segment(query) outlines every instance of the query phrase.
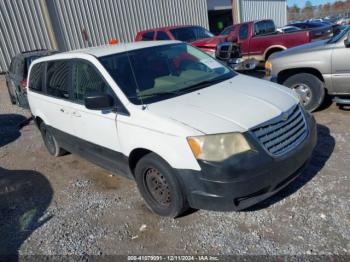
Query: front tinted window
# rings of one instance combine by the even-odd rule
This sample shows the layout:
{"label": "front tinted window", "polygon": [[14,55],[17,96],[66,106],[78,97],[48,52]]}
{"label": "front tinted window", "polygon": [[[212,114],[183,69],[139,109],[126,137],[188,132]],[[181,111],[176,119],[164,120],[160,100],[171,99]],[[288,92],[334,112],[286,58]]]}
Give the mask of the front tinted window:
{"label": "front tinted window", "polygon": [[244,40],[247,39],[248,35],[248,24],[244,24],[240,26],[239,33],[239,38],[240,40]]}
{"label": "front tinted window", "polygon": [[35,64],[32,68],[30,77],[29,82],[29,89],[33,91],[40,92],[42,91],[43,82],[44,70],[45,64],[43,63],[38,63],[40,64]]}
{"label": "front tinted window", "polygon": [[156,40],[168,40],[170,39],[168,35],[166,35],[168,34],[162,31],[158,31],[157,33]]}
{"label": "front tinted window", "polygon": [[192,42],[199,39],[208,38],[213,37],[214,35],[205,29],[201,27],[197,26],[192,26],[194,27],[188,27],[178,28],[170,30],[176,40],[182,41],[185,42]]}
{"label": "front tinted window", "polygon": [[236,74],[208,55],[187,44],[173,44],[136,50],[125,53],[112,55],[99,58],[100,61],[124,93],[132,103],[137,104],[151,103],[176,96],[212,85],[215,82],[219,82],[232,77]]}
{"label": "front tinted window", "polygon": [[71,77],[71,64],[67,61],[56,61],[54,62],[48,62],[47,65],[47,73],[46,84],[47,94],[58,98],[68,99],[69,98],[69,94]]}
{"label": "front tinted window", "polygon": [[94,66],[86,62],[82,61],[78,61],[75,65],[73,79],[73,99],[79,102],[84,102],[85,97],[90,95],[99,94],[109,94],[113,97],[113,93],[105,81],[95,68]]}
{"label": "front tinted window", "polygon": [[151,32],[147,32],[142,35],[142,41],[152,41],[154,38],[154,33],[152,30]]}

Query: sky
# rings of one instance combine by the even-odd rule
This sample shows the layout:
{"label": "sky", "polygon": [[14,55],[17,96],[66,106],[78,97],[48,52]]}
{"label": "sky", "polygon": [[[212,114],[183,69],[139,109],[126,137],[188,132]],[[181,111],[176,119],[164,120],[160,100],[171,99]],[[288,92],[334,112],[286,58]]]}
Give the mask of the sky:
{"label": "sky", "polygon": [[[292,5],[296,4],[300,7],[304,7],[306,1],[304,0],[287,0],[288,4],[288,6],[292,6]],[[313,5],[318,5],[328,3],[332,3],[336,1],[334,0],[310,0]]]}

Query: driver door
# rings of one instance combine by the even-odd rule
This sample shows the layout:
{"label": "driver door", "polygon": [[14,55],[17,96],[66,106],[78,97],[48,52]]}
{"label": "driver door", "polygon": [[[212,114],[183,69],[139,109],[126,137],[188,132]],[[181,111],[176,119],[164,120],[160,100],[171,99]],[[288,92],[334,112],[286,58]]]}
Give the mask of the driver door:
{"label": "driver door", "polygon": [[85,97],[92,94],[107,94],[116,97],[113,91],[106,81],[93,64],[84,60],[75,60],[73,67],[73,86],[72,120],[75,137],[77,138],[77,149],[81,155],[98,164],[112,171],[118,171],[122,170],[121,161],[123,157],[121,153],[120,142],[118,137],[117,120],[117,113],[113,108],[105,110],[91,110],[86,108],[84,104]]}

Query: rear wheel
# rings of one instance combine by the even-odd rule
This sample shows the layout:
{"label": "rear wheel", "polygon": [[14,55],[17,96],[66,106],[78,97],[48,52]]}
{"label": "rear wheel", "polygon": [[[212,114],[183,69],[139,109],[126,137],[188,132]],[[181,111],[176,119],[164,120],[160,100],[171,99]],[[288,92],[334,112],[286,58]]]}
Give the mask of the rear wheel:
{"label": "rear wheel", "polygon": [[40,125],[40,130],[46,147],[48,151],[51,155],[56,157],[64,155],[66,152],[64,149],[60,148],[54,136],[50,130],[45,124],[43,121]]}
{"label": "rear wheel", "polygon": [[284,85],[296,91],[299,97],[301,102],[304,106],[307,111],[311,112],[319,108],[323,101],[324,101],[325,93],[324,83],[317,77],[311,74],[307,73],[302,73],[291,76],[285,80]]}
{"label": "rear wheel", "polygon": [[172,168],[164,160],[154,153],[150,153],[143,157],[137,164],[135,170],[135,179],[140,192],[151,211],[161,216],[172,217],[177,217],[189,208],[185,196],[179,182],[176,174]]}

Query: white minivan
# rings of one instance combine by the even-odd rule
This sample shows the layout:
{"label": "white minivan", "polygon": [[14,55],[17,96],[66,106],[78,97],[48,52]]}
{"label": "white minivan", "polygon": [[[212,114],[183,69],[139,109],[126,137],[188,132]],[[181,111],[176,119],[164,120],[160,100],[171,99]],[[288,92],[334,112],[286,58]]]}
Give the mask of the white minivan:
{"label": "white minivan", "polygon": [[316,126],[314,118],[304,110],[295,94],[287,88],[270,82],[249,77],[236,73],[206,54],[188,44],[175,41],[143,42],[98,47],[57,54],[35,60],[30,68],[28,84],[28,95],[30,107],[49,153],[54,156],[59,156],[67,152],[75,153],[113,172],[135,179],[140,192],[150,209],[161,216],[176,217],[189,208],[216,210],[241,210],[260,202],[282,189],[300,174],[310,158],[316,142]]}

